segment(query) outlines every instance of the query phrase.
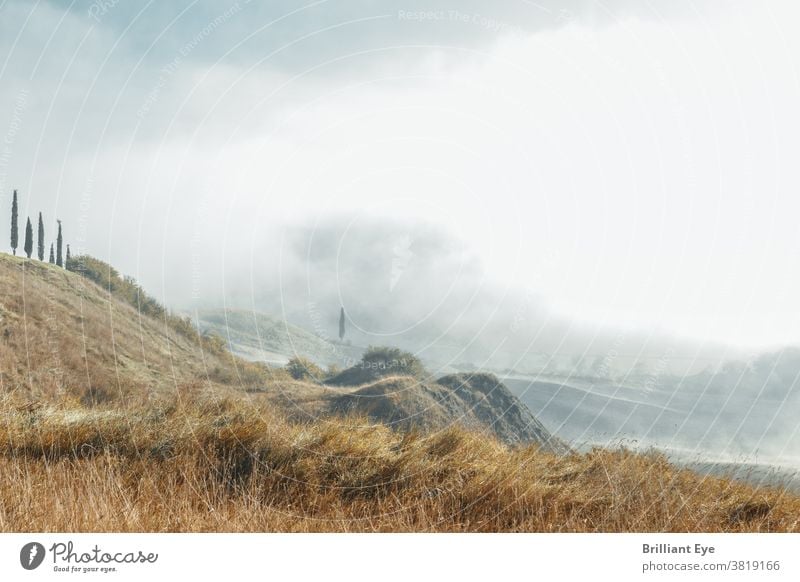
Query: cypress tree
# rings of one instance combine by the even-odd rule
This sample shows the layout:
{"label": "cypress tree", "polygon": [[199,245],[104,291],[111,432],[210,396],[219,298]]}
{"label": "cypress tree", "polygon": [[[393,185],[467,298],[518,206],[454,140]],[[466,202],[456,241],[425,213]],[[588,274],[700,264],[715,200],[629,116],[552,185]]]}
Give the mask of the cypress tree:
{"label": "cypress tree", "polygon": [[44,228],[42,216],[41,212],[39,212],[38,226],[37,239],[37,254],[40,261],[44,260],[45,245],[44,236]]}
{"label": "cypress tree", "polygon": [[49,263],[54,264],[55,264],[54,246],[52,242],[51,245],[49,259]]}
{"label": "cypress tree", "polygon": [[24,251],[29,259],[30,258],[33,250],[33,232],[31,223],[28,217],[25,230]]}
{"label": "cypress tree", "polygon": [[68,243],[66,247],[65,266],[67,266],[68,268],[71,259],[70,248],[69,244]]}
{"label": "cypress tree", "polygon": [[63,268],[63,261],[62,248],[63,244],[62,233],[61,222],[62,221],[58,220],[58,230],[56,246],[56,265]]}
{"label": "cypress tree", "polygon": [[339,326],[339,337],[340,341],[343,340],[345,333],[345,314],[343,306],[340,311]]}
{"label": "cypress tree", "polygon": [[11,228],[11,247],[15,256],[18,243],[18,213],[17,190],[14,190],[13,195],[12,207]]}

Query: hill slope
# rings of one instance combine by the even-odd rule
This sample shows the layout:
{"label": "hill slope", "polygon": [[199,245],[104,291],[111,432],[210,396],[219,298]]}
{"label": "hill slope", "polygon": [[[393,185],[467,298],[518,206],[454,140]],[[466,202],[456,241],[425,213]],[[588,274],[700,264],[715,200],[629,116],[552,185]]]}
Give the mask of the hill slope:
{"label": "hill slope", "polygon": [[[595,450],[583,455],[550,453],[554,449],[541,428],[493,376],[474,374],[431,379],[411,360],[399,377],[397,367],[378,367],[375,381],[363,386],[331,386],[300,380],[234,358],[215,340],[198,336],[184,320],[177,320],[111,271],[108,290],[83,276],[43,263],[0,255],[0,523],[5,531],[741,531],[797,531],[800,500],[787,492],[747,486],[674,469],[661,457]],[[415,420],[405,425],[435,429],[434,434],[402,433],[357,418],[342,420],[331,415],[354,412],[376,419]],[[486,431],[510,441],[507,431],[529,431],[536,446],[506,446]],[[315,408],[326,419],[299,423],[287,418],[286,410],[307,414]],[[149,316],[136,311],[144,299]],[[380,349],[367,362],[379,362]]]}
{"label": "hill slope", "polygon": [[[374,349],[362,362],[331,379],[337,388],[329,389],[312,382],[294,381],[285,372],[236,358],[224,349],[224,340],[202,337],[188,322],[169,314],[133,282],[97,259],[85,257],[69,266],[73,272],[45,263],[0,254],[0,357],[2,390],[35,401],[63,401],[64,397],[78,400],[87,405],[140,402],[187,387],[222,392],[228,389],[243,389],[259,394],[271,405],[292,416],[303,410],[308,418],[358,414],[400,429],[441,430],[454,424],[491,433],[506,443],[555,442],[520,402],[495,379],[482,376],[419,381],[411,377],[389,379],[364,387],[359,380],[384,377],[388,370],[379,368],[385,358],[403,358],[405,372],[418,375],[425,373],[421,364],[412,356],[391,348]],[[242,331],[251,313],[224,311],[205,314],[206,332],[227,327],[224,322],[234,320],[234,328]],[[278,345],[289,337],[277,330],[278,324],[262,316],[253,322],[253,334]],[[323,349],[327,342],[301,329],[288,329],[295,346]]]}
{"label": "hill slope", "polygon": [[254,365],[234,358],[215,342],[204,340],[189,326],[177,329],[170,321],[140,314],[133,306],[122,301],[86,277],[46,263],[0,254],[0,379],[3,391],[36,400],[74,398],[90,403],[149,396],[189,385],[233,386],[263,383],[262,371]]}
{"label": "hill slope", "polygon": [[359,348],[329,341],[300,327],[289,324],[285,321],[259,312],[230,309],[202,309],[192,315],[201,332],[211,332],[224,339],[235,354],[245,359],[282,365],[295,356],[303,356],[322,366],[339,365],[346,361],[356,360],[362,356]]}
{"label": "hill slope", "polygon": [[507,444],[536,444],[554,452],[565,452],[565,448],[495,376],[477,373],[445,376],[437,381],[422,381],[409,376],[393,376],[381,379],[349,392],[329,395],[328,404],[330,412],[343,414],[356,413],[377,422],[405,430],[416,429],[427,432],[443,430],[455,423],[478,432],[487,432]]}
{"label": "hill slope", "polygon": [[740,532],[799,531],[800,497],[781,491],[755,488],[721,479],[707,478],[671,467],[663,457],[597,449],[583,455],[551,455],[536,447],[513,448],[456,427],[432,435],[398,434],[381,426],[335,421],[296,425],[241,399],[201,400],[166,402],[120,413],[79,409],[14,410],[0,399],[0,523],[5,531],[355,531],[580,532],[599,531]]}

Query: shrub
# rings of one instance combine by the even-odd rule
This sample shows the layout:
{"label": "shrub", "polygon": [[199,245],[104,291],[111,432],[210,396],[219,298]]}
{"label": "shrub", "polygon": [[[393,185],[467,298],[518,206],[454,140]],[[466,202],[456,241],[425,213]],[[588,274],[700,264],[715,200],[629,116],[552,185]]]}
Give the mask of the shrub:
{"label": "shrub", "polygon": [[325,381],[329,384],[343,386],[359,386],[389,376],[410,376],[422,379],[428,376],[428,374],[419,358],[408,352],[392,347],[378,347],[370,346],[364,354],[360,362]]}
{"label": "shrub", "polygon": [[289,360],[285,368],[294,380],[302,380],[321,381],[326,375],[320,367],[310,360],[301,356],[296,356]]}
{"label": "shrub", "polygon": [[380,376],[391,375],[405,375],[421,377],[427,374],[421,361],[417,357],[410,353],[395,347],[382,347],[370,346],[364,354],[361,361],[357,366],[363,369],[374,370],[378,372]]}

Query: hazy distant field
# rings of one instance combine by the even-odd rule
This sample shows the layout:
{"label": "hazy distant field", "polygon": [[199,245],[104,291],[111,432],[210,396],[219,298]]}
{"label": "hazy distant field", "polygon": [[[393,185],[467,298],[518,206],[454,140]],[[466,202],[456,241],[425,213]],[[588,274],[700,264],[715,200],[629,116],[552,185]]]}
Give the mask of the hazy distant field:
{"label": "hazy distant field", "polygon": [[756,483],[785,484],[798,488],[800,483],[797,473],[800,464],[791,452],[797,450],[798,433],[796,416],[792,414],[794,393],[790,388],[779,394],[773,385],[770,397],[762,392],[763,383],[753,388],[744,382],[730,382],[727,394],[718,376],[692,377],[668,385],[666,380],[651,388],[636,388],[634,383],[619,385],[609,382],[593,382],[581,379],[539,379],[516,376],[505,378],[505,383],[552,432],[581,450],[592,445],[610,446],[619,445],[638,450],[654,447],[667,453],[671,459],[704,472],[733,475]]}

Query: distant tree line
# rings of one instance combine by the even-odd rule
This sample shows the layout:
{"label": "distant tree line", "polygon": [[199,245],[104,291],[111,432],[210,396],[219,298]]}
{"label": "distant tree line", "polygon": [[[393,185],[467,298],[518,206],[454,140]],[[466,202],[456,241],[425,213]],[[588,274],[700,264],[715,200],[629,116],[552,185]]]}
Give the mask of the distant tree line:
{"label": "distant tree line", "polygon": [[[50,244],[49,262],[63,268],[65,265],[63,247],[62,222],[57,219],[57,235],[55,243]],[[15,256],[19,245],[18,210],[18,193],[15,189],[13,193],[11,216],[11,245],[12,251]],[[37,230],[37,256],[39,261],[44,261],[46,244],[45,239],[45,228],[42,213],[39,211]],[[33,227],[29,216],[26,223],[22,248],[29,260],[33,253]],[[69,262],[71,258],[69,245],[66,245],[66,261]]]}

